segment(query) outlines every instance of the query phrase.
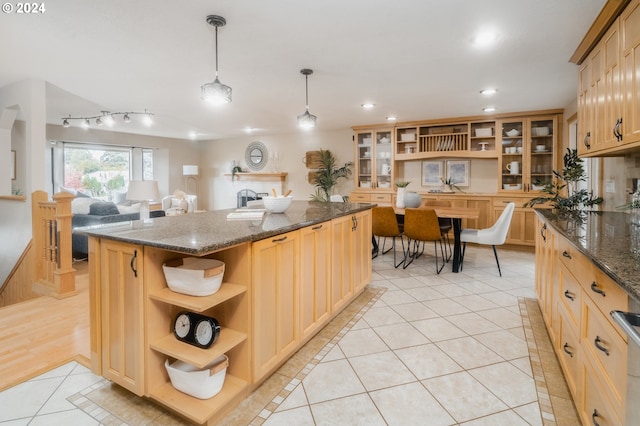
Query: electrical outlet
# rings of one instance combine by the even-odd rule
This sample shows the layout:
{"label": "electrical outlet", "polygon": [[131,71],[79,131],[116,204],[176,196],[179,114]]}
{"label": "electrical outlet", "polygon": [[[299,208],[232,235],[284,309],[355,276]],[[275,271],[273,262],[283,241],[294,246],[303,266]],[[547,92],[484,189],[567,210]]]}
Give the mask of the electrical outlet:
{"label": "electrical outlet", "polygon": [[607,180],[605,184],[605,192],[608,193],[615,193],[615,181],[613,180]]}

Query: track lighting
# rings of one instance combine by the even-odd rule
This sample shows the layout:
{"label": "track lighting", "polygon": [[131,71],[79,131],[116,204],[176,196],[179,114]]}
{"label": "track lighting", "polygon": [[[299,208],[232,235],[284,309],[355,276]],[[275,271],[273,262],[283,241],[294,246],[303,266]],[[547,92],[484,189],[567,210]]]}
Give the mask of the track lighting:
{"label": "track lighting", "polygon": [[312,128],[316,126],[317,117],[309,113],[308,90],[308,76],[313,74],[313,70],[309,69],[303,69],[299,72],[305,76],[305,80],[306,96],[305,95],[306,103],[306,111],[302,114],[297,117],[298,126],[305,129]]}
{"label": "track lighting", "polygon": [[62,125],[66,128],[71,126],[71,120],[81,120],[81,126],[85,128],[89,128],[91,124],[91,120],[95,120],[95,124],[98,126],[106,125],[110,127],[116,125],[116,116],[122,116],[123,123],[131,123],[131,116],[136,115],[141,115],[143,123],[148,126],[152,126],[153,122],[152,116],[155,115],[145,110],[144,112],[119,112],[101,111],[100,115],[84,117],[72,117],[70,114],[68,117],[62,118]]}
{"label": "track lighting", "polygon": [[226,19],[217,15],[209,15],[206,19],[207,23],[215,28],[215,78],[213,82],[205,84],[201,86],[201,98],[206,101],[216,104],[223,104],[230,103],[232,99],[232,87],[220,83],[218,76],[218,27],[226,26]]}

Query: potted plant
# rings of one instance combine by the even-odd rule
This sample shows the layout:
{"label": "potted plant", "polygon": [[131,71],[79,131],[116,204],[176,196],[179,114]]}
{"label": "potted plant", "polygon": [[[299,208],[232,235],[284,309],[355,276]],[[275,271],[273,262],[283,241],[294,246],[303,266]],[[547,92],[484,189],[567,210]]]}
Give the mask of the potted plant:
{"label": "potted plant", "polygon": [[316,188],[315,193],[311,195],[311,200],[318,201],[329,202],[334,188],[337,185],[339,180],[348,178],[351,174],[352,162],[348,162],[340,167],[337,166],[337,159],[333,153],[329,150],[320,149],[318,162],[320,166],[318,170],[313,173],[312,183]]}
{"label": "potted plant", "polygon": [[404,202],[404,198],[406,191],[407,186],[411,183],[410,181],[396,180],[395,184],[397,188],[396,201],[396,207],[399,208],[404,208],[405,206]]}
{"label": "potted plant", "polygon": [[574,216],[579,216],[584,213],[586,208],[601,204],[603,200],[602,197],[594,197],[593,192],[585,189],[578,189],[578,183],[581,181],[586,181],[586,172],[583,166],[582,160],[578,157],[577,150],[568,148],[566,153],[563,158],[563,169],[559,172],[554,170],[553,173],[556,179],[554,181],[545,183],[541,191],[549,195],[534,197],[524,206],[532,207],[538,204],[549,203],[556,211],[559,215]]}

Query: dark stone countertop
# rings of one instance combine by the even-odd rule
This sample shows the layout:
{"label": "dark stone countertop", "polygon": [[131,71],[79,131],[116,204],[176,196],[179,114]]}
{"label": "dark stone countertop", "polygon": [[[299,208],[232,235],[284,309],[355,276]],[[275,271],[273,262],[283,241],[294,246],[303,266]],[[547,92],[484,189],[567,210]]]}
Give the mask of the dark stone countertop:
{"label": "dark stone countertop", "polygon": [[633,298],[640,302],[640,227],[631,225],[629,214],[621,212],[591,212],[586,214],[583,219],[571,219],[561,218],[550,210],[538,209],[535,212],[555,230],[573,245],[600,269],[611,278]]}
{"label": "dark stone countertop", "polygon": [[246,242],[256,241],[278,235],[318,223],[372,208],[375,204],[361,203],[330,203],[299,201],[294,201],[285,213],[265,213],[262,220],[227,220],[227,214],[237,209],[231,209],[156,218],[145,221],[128,221],[105,225],[100,225],[73,229],[75,232],[81,232],[89,236],[147,246],[197,256],[202,256],[224,248]]}

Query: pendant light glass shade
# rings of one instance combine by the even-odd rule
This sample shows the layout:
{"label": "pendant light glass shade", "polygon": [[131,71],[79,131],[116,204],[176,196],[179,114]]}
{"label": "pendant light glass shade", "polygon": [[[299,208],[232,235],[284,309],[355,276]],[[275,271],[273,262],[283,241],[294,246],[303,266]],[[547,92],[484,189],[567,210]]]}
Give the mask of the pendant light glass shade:
{"label": "pendant light glass shade", "polygon": [[315,127],[317,122],[317,117],[314,115],[309,113],[308,90],[308,76],[312,74],[314,70],[308,69],[303,69],[299,72],[305,76],[305,89],[306,111],[302,114],[297,116],[297,122],[299,127],[307,129]]}
{"label": "pendant light glass shade", "polygon": [[223,17],[215,15],[209,15],[206,20],[208,24],[213,26],[215,29],[215,79],[212,83],[207,83],[201,86],[201,98],[206,101],[216,104],[223,104],[230,103],[232,99],[232,88],[220,82],[218,76],[218,27],[226,25],[226,21]]}

